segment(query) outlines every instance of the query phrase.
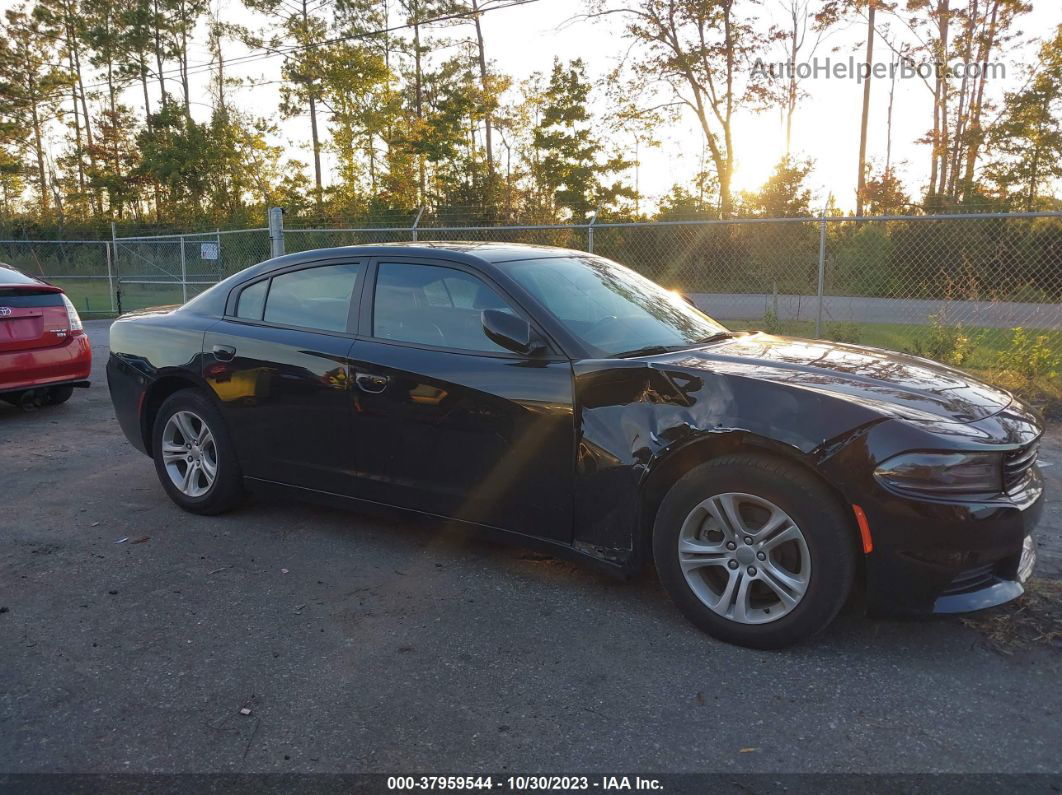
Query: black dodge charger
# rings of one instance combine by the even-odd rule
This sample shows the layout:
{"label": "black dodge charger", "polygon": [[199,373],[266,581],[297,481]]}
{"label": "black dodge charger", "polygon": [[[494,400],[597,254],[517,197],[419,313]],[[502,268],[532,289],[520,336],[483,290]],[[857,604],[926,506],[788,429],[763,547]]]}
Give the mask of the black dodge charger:
{"label": "black dodge charger", "polygon": [[871,615],[912,616],[970,611],[1003,603],[1021,594],[1034,562],[1033,530],[1044,501],[1036,460],[1041,422],[1009,394],[922,358],[855,346],[727,330],[676,294],[611,261],[582,252],[512,244],[427,243],[321,249],[275,258],[236,274],[181,307],[126,315],[112,325],[107,379],[118,419],[131,443],[152,457],[163,488],[181,508],[208,515],[232,509],[248,489],[281,491],[336,503],[396,507],[458,522],[627,575],[651,560],[671,598],[693,623],[722,640],[760,648],[788,645],[825,628],[857,586]]}

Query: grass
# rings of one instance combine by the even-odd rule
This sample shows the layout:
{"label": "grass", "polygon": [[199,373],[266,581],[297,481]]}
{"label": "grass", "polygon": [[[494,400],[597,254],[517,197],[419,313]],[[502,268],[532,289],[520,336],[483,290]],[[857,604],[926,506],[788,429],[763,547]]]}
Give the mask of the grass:
{"label": "grass", "polygon": [[[92,316],[114,316],[115,312],[111,284],[105,279],[70,278],[49,280],[54,284],[63,288],[80,313]],[[122,311],[128,311],[155,306],[183,303],[184,297],[180,284],[161,282],[159,283],[122,283]],[[210,285],[188,285],[188,297],[191,297]]]}
{"label": "grass", "polygon": [[980,632],[989,647],[998,652],[1009,655],[1019,651],[1036,648],[1062,649],[1062,581],[1034,579],[1026,583],[1025,594],[1017,600],[992,610],[970,616],[962,619],[963,624]]}

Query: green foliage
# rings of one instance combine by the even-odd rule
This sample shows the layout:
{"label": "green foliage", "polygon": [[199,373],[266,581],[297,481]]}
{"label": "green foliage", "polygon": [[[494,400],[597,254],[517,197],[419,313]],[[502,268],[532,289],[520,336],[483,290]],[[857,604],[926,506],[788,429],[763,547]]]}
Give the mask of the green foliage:
{"label": "green foliage", "polygon": [[783,325],[773,307],[769,307],[764,311],[763,322],[763,330],[771,334],[781,334],[783,331]]}
{"label": "green foliage", "polygon": [[747,213],[764,217],[776,218],[787,217],[806,217],[811,215],[810,204],[811,192],[805,183],[812,169],[812,162],[807,160],[801,161],[785,156],[778,163],[773,174],[758,192],[742,194],[742,209]]}
{"label": "green foliage", "polygon": [[1042,45],[1033,78],[1019,92],[1007,93],[1002,113],[990,132],[989,140],[995,157],[986,170],[989,178],[1014,207],[1029,211],[1038,209],[1044,189],[1053,181],[1062,178],[1062,24],[1052,38]]}
{"label": "green foliage", "polygon": [[964,331],[962,324],[947,324],[944,311],[942,311],[929,316],[930,322],[924,334],[914,339],[909,352],[953,366],[961,366],[968,361],[977,344],[976,336]]}
{"label": "green foliage", "polygon": [[592,130],[588,100],[591,89],[583,60],[576,59],[565,65],[555,59],[549,82],[544,93],[541,118],[534,131],[534,145],[541,153],[541,174],[544,186],[552,195],[554,206],[576,222],[582,222],[592,210],[611,204],[621,197],[634,198],[633,190],[619,182],[607,185],[602,182],[631,165],[620,157],[605,158],[603,145]]}
{"label": "green foliage", "polygon": [[1042,377],[1053,378],[1057,377],[1061,361],[1056,349],[1050,343],[1049,338],[1045,335],[1032,336],[1021,327],[1012,329],[1009,347],[998,355],[997,365],[999,369],[1014,372],[1030,380]]}
{"label": "green foliage", "polygon": [[830,322],[825,325],[825,338],[838,342],[850,343],[854,344],[860,342],[860,328],[858,324],[853,322]]}

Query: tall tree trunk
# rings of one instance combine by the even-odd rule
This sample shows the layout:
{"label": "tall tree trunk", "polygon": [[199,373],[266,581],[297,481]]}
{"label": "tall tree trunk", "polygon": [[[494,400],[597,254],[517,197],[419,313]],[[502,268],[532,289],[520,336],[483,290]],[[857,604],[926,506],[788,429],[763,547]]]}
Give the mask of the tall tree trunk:
{"label": "tall tree trunk", "polygon": [[874,25],[876,8],[876,0],[869,0],[868,7],[868,19],[866,53],[865,59],[866,71],[863,94],[861,118],[856,201],[856,216],[863,216],[864,202],[866,190],[866,160],[867,138],[871,85],[871,76],[873,65],[873,48],[875,33]]}
{"label": "tall tree trunk", "polygon": [[[472,7],[474,14],[475,28],[478,46],[478,55],[482,88],[485,96],[488,89],[488,80],[484,40],[482,32],[478,4],[478,0],[472,0]],[[484,144],[485,150],[489,184],[491,191],[494,187],[494,162],[492,142],[492,115],[488,108],[484,118],[485,132]]]}
{"label": "tall tree trunk", "polygon": [[[939,135],[935,154],[940,162],[937,168],[939,184],[935,189],[936,195],[946,196],[947,156],[949,148],[948,111],[948,88],[947,83],[943,76],[938,76],[938,82],[941,88],[939,95],[940,111],[939,116],[940,122]],[[939,75],[944,75],[943,70],[947,61],[950,27],[950,0],[940,0],[938,7],[938,39],[940,48],[937,54],[938,60],[935,66]]]}
{"label": "tall tree trunk", "polygon": [[157,74],[160,87],[160,100],[164,109],[167,104],[167,94],[165,84],[163,43],[162,45],[160,26],[162,23],[162,17],[160,14],[158,0],[153,0],[153,18],[152,23],[154,42],[154,49],[157,68]]}
{"label": "tall tree trunk", "polygon": [[[315,206],[318,217],[323,217],[323,188],[319,133],[317,115],[316,100],[314,96],[314,85],[312,77],[307,77],[308,104],[310,113],[312,143],[315,177]],[[307,0],[302,0],[301,11],[304,32],[309,33],[309,21]]]}
{"label": "tall tree trunk", "polygon": [[151,129],[153,125],[150,99],[148,85],[148,70],[146,64],[146,58],[143,52],[139,52],[138,57],[140,78],[142,89],[146,123],[148,128]]}
{"label": "tall tree trunk", "polygon": [[[66,29],[67,41],[73,61],[73,73],[75,77],[77,92],[79,96],[89,163],[92,170],[96,168],[91,118],[88,111],[80,57],[80,44],[77,33],[70,3],[64,5],[64,24]],[[102,205],[99,191],[92,190],[92,202],[95,214],[102,215]]]}
{"label": "tall tree trunk", "polygon": [[725,152],[722,162],[722,168],[718,168],[720,191],[720,214],[725,218],[730,216],[733,204],[731,190],[734,160],[734,152],[732,132],[733,98],[733,85],[735,66],[735,47],[731,14],[732,10],[732,2],[726,2],[723,9],[724,37],[724,44],[726,52],[726,93],[723,123],[723,133]]}
{"label": "tall tree trunk", "polygon": [[[75,154],[77,162],[77,173],[79,192],[81,196],[85,197],[84,148],[82,143],[81,124],[77,88],[77,83],[73,82],[70,87],[74,120],[75,142]],[[70,47],[68,45],[68,64],[73,75],[74,67],[73,58]]]}
{"label": "tall tree trunk", "polygon": [[[415,80],[415,113],[419,123],[423,118],[422,56],[420,35],[419,4],[415,1],[412,5],[413,17],[412,22],[414,34]],[[426,167],[423,154],[417,154],[418,166],[419,202],[422,207],[426,202]]]}
{"label": "tall tree trunk", "polygon": [[792,134],[792,127],[796,109],[797,93],[796,61],[798,54],[799,19],[795,2],[790,8],[792,27],[790,46],[789,75],[787,87],[786,108],[785,156],[787,160],[791,154]]}
{"label": "tall tree trunk", "polygon": [[188,27],[186,3],[182,0],[179,6],[181,33],[181,43],[180,59],[181,77],[184,100],[185,114],[187,118],[191,119],[190,108],[190,92],[188,70],[188,48],[187,33]]}
{"label": "tall tree trunk", "polygon": [[886,177],[891,176],[891,151],[894,98],[896,82],[896,69],[891,69],[891,78],[889,98],[887,113],[886,144],[886,153],[884,173]]}
{"label": "tall tree trunk", "polygon": [[[34,136],[34,144],[37,166],[38,187],[42,220],[47,220],[50,214],[50,208],[45,160],[44,144],[41,119],[38,110],[38,96],[35,81],[29,76],[26,83],[27,90],[26,97],[31,103],[31,117]],[[28,53],[23,52],[23,56],[28,62],[30,58]]]}
{"label": "tall tree trunk", "polygon": [[991,52],[994,47],[998,20],[999,0],[994,0],[988,34],[985,43],[980,61],[982,70],[976,89],[976,95],[972,101],[970,120],[969,144],[966,153],[966,159],[962,183],[962,198],[968,200],[972,191],[976,161],[984,138],[984,134],[981,124],[984,88],[987,77],[987,67]]}
{"label": "tall tree trunk", "polygon": [[311,132],[315,177],[315,204],[318,217],[323,216],[323,195],[322,172],[320,146],[315,97],[311,93],[309,97],[309,104],[311,127]]}
{"label": "tall tree trunk", "polygon": [[[951,201],[957,201],[960,193],[960,165],[969,146],[969,130],[978,77],[972,84],[967,70],[964,70],[955,117],[955,127],[949,160],[946,192]],[[969,0],[962,50],[963,62],[970,63],[975,61],[974,44],[977,28],[982,17],[979,0]],[[980,38],[978,57],[984,48],[983,34]]]}

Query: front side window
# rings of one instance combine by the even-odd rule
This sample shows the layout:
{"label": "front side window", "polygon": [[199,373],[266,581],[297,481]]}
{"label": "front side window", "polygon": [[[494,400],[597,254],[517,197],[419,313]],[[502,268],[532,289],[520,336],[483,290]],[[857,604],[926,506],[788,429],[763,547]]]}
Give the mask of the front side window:
{"label": "front side window", "polygon": [[477,277],[453,268],[405,263],[380,263],[374,296],[373,335],[385,339],[472,351],[493,352],[508,352],[486,337],[482,329],[481,310],[488,309],[513,310],[497,292]]}
{"label": "front side window", "polygon": [[726,332],[724,327],[686,302],[682,297],[658,285],[627,268],[603,258],[587,255],[575,257],[544,258],[504,263],[511,277],[532,295],[573,335],[598,357],[617,356],[656,346],[677,350]]}
{"label": "front side window", "polygon": [[345,331],[352,297],[361,268],[360,263],[344,263],[308,268],[279,275],[272,279],[265,305],[264,318],[265,322],[336,332]]}

